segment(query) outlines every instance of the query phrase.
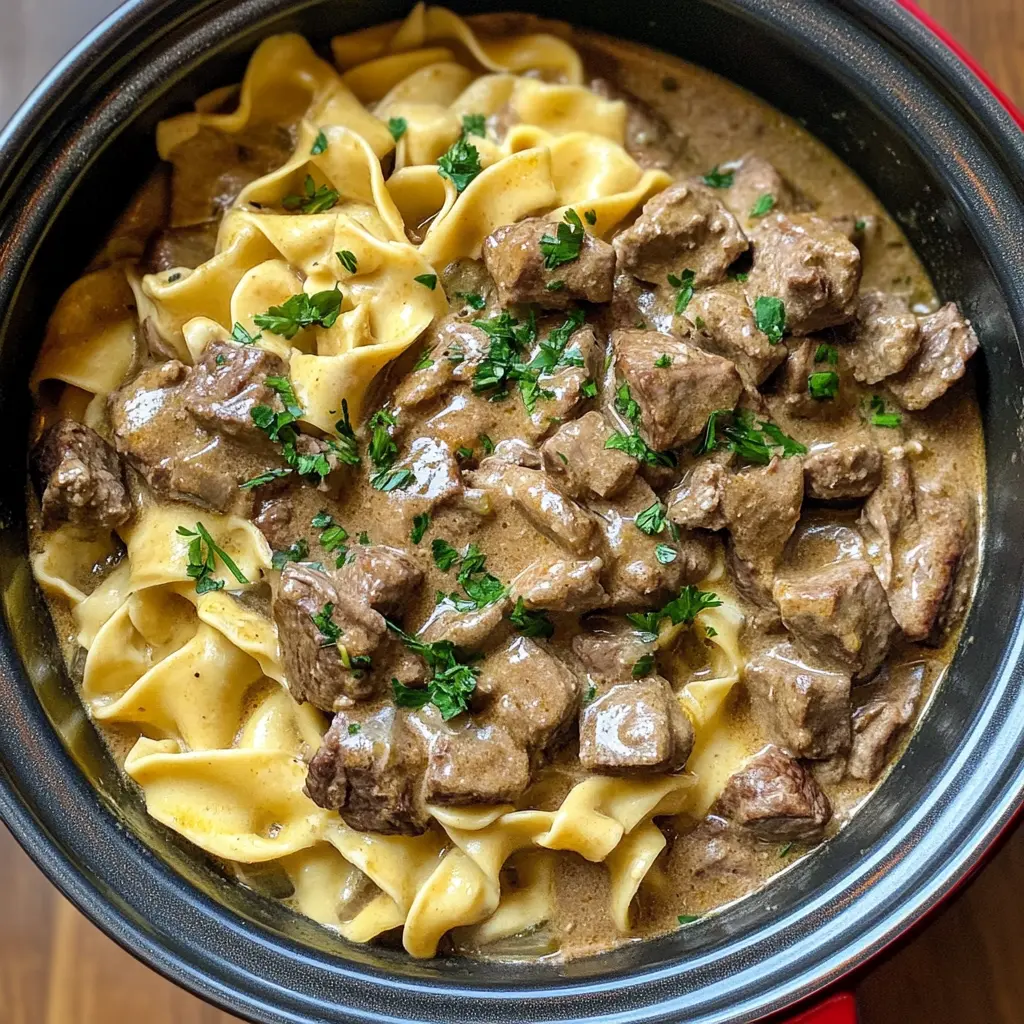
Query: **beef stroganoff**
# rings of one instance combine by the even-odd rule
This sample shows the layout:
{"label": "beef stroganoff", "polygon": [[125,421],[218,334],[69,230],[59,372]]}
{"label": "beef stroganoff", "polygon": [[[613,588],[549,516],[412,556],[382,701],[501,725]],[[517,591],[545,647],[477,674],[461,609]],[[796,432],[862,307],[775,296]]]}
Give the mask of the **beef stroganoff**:
{"label": "beef stroganoff", "polygon": [[941,302],[898,228],[854,175],[791,121],[709,73],[638,47],[523,16],[460,17],[420,4],[405,21],[332,39],[329,61],[296,34],[269,37],[253,53],[241,84],[218,89],[157,128],[158,170],[138,193],[90,267],[56,304],[32,379],[38,414],[31,463],[32,560],[84,705],[151,813],[239,878],[355,942],[400,940],[410,955],[578,956],[678,928],[755,889],[839,829],[884,775],[950,661],[975,579],[984,490],[982,430],[965,369],[979,342],[957,305]]}

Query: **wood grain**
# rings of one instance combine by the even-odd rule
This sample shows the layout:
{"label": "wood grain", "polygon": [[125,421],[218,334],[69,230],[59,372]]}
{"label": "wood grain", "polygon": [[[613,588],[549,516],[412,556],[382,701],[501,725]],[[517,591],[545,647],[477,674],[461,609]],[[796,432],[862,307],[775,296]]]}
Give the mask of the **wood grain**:
{"label": "wood grain", "polygon": [[[168,983],[129,956],[84,920],[46,881],[5,831],[0,832],[0,1024],[107,1024],[124,1021],[144,1021],[148,1024],[227,1024],[235,1018],[214,1009]],[[1024,1013],[1024,831],[1018,830],[969,888],[912,939],[902,945],[862,979],[857,989],[863,1024],[1022,1024]],[[7,115],[38,74],[114,5],[108,0],[0,0],[0,119]],[[1024,0],[920,0],[922,4],[967,46],[1012,98],[1024,106]],[[41,6],[60,14],[61,18],[37,20]]]}

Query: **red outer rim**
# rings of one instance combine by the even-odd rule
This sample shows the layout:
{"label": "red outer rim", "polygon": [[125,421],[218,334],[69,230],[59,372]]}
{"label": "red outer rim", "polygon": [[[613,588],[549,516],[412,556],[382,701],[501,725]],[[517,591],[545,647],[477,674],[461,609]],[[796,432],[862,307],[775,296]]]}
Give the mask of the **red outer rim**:
{"label": "red outer rim", "polygon": [[857,1015],[854,997],[849,993],[840,993],[826,1000],[813,1009],[791,1019],[787,1024],[857,1024]]}
{"label": "red outer rim", "polygon": [[929,14],[920,8],[914,0],[896,0],[896,3],[920,21],[948,47],[968,67],[999,101],[1020,127],[1024,130],[1024,114],[999,87],[969,52],[939,23]]}

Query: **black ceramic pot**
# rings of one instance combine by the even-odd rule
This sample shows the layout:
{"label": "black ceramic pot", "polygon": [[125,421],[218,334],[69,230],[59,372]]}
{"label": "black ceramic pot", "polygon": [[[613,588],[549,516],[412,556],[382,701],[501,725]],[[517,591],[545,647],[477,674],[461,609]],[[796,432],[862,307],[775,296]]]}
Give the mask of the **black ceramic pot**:
{"label": "black ceramic pot", "polygon": [[[567,965],[501,965],[462,960],[411,961],[397,952],[352,945],[225,880],[202,856],[152,821],[117,775],[64,676],[52,628],[28,567],[23,506],[29,373],[54,299],[81,271],[119,209],[152,167],[154,124],[214,86],[240,78],[248,52],[267,34],[293,28],[322,43],[334,34],[406,14],[408,0],[131,0],[68,56],[35,92],[0,138],[0,390],[6,439],[0,451],[0,558],[4,619],[0,637],[0,814],[25,848],[61,890],[114,939],[159,971],[222,1007],[260,1022],[406,1021],[425,1022],[526,1021],[739,1022],[777,1011],[832,984],[919,919],[970,872],[1019,807],[1024,791],[1024,694],[1021,683],[1024,462],[1019,458],[1024,400],[1024,137],[994,97],[938,40],[890,0],[698,0],[670,5],[662,0],[513,3],[678,54],[733,79],[801,121],[863,177],[909,234],[944,298],[959,301],[983,339],[976,371],[988,442],[989,505],[980,587],[955,664],[901,762],[848,828],[764,891],[674,935]],[[501,5],[453,3],[465,12]]]}

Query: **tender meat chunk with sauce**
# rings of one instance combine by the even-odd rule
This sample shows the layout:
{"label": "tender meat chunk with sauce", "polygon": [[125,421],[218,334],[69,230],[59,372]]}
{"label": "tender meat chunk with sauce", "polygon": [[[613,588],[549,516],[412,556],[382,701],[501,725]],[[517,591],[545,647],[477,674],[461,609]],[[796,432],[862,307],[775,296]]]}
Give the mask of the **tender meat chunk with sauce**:
{"label": "tender meat chunk with sauce", "polygon": [[889,761],[907,726],[913,719],[920,699],[928,667],[927,662],[916,662],[887,668],[880,674],[878,682],[858,690],[859,702],[853,714],[853,740],[846,770],[849,777],[871,782],[875,781]]}
{"label": "tender meat chunk with sauce", "polygon": [[806,495],[817,500],[827,501],[861,499],[871,494],[881,482],[882,472],[882,455],[878,448],[870,442],[850,442],[840,441],[830,445],[813,449],[803,460]]}
{"label": "tender meat chunk with sauce", "polygon": [[818,570],[777,579],[773,588],[773,595],[784,623],[803,647],[828,663],[842,666],[850,670],[855,680],[869,679],[877,672],[899,630],[890,610],[885,592],[870,565],[858,558],[835,563]]}
{"label": "tender meat chunk with sauce", "polygon": [[901,531],[914,529],[916,518],[916,506],[911,465],[904,449],[898,446],[886,454],[883,460],[882,475],[879,484],[865,503],[860,524],[869,540],[873,540],[876,547],[875,571],[887,592],[891,587],[893,568],[893,548]]}
{"label": "tender meat chunk with sauce", "polygon": [[624,774],[673,771],[683,767],[692,749],[694,738],[693,727],[666,679],[655,674],[641,679],[616,684],[582,708],[579,725],[580,735],[579,758],[583,768],[602,774]]}
{"label": "tender meat chunk with sauce", "polygon": [[525,637],[517,637],[505,646],[490,654],[480,663],[475,698],[482,706],[482,712],[474,717],[480,725],[501,725],[516,743],[523,746],[535,756],[561,742],[572,728],[580,702],[580,682],[571,670],[545,645]]}
{"label": "tender meat chunk with sauce", "polygon": [[669,274],[679,275],[685,270],[692,270],[696,287],[717,283],[722,279],[728,266],[748,248],[747,240],[736,221],[711,190],[691,182],[679,182],[658,193],[645,203],[642,213],[633,224],[619,233],[613,241],[618,268],[641,280],[654,284],[665,284]]}
{"label": "tender meat chunk with sauce", "polygon": [[670,878],[684,880],[697,879],[725,886],[741,885],[743,893],[762,883],[767,859],[771,858],[778,862],[778,851],[759,841],[746,829],[715,815],[708,815],[691,830],[674,838],[669,853],[667,873]]}
{"label": "tender meat chunk with sauce", "polygon": [[732,361],[747,385],[756,387],[765,381],[787,356],[787,346],[782,343],[772,344],[766,335],[757,328],[752,311],[742,295],[724,288],[711,288],[696,292],[686,311],[691,320],[700,325],[701,332],[694,335],[692,340],[706,350]]}
{"label": "tender meat chunk with sauce", "polygon": [[606,604],[608,598],[601,583],[602,559],[593,558],[588,560],[552,559],[532,563],[513,580],[511,586],[511,597],[514,602],[521,597],[526,609],[581,613],[596,609]]}
{"label": "tender meat chunk with sauce", "polygon": [[[733,363],[720,357],[706,353],[689,343],[652,331],[628,329],[614,331],[611,338],[617,371],[629,386],[631,395],[640,408],[640,432],[651,447],[659,451],[674,448],[696,438],[704,428],[711,411],[734,408],[742,390],[742,381]],[[663,356],[668,356],[669,366],[658,365]]]}
{"label": "tender meat chunk with sauce", "polygon": [[115,449],[90,427],[70,419],[61,419],[48,429],[33,451],[32,463],[40,494],[40,508],[44,523],[50,527],[65,523],[111,529],[126,522],[131,515],[132,507],[125,485],[123,469]]}
{"label": "tender meat chunk with sauce", "polygon": [[351,551],[344,565],[337,573],[338,585],[353,595],[358,596],[377,612],[393,620],[400,619],[403,612],[416,597],[424,578],[423,572],[403,550],[381,545],[356,545]]}
{"label": "tender meat chunk with sauce", "polygon": [[469,726],[460,730],[441,732],[432,740],[424,783],[425,796],[428,802],[445,805],[496,804],[513,802],[525,791],[530,781],[530,761],[525,749],[514,741],[507,731],[499,726],[492,725],[481,728]]}
{"label": "tender meat chunk with sauce", "polygon": [[[786,414],[800,418],[835,419],[845,410],[847,391],[843,387],[843,366],[819,360],[818,355],[821,345],[819,337],[800,340],[792,339],[788,347],[788,355],[782,370],[777,379],[777,392],[784,399]],[[838,374],[839,380],[835,382],[834,394],[829,395],[827,390],[818,396],[812,393],[810,383],[811,375],[820,372]]]}
{"label": "tender meat chunk with sauce", "polygon": [[638,467],[635,459],[621,451],[604,447],[613,432],[601,412],[591,411],[580,418],[564,424],[543,446],[544,463],[548,473],[558,478],[568,492],[575,497],[588,497],[611,498],[628,487],[635,475]]}
{"label": "tender meat chunk with sauce", "polygon": [[722,509],[722,502],[729,474],[728,468],[718,462],[706,459],[697,463],[680,484],[669,494],[667,516],[674,522],[683,527],[716,531],[725,528],[726,523]]}
{"label": "tender meat chunk with sauce", "polygon": [[214,341],[209,344],[182,385],[181,398],[184,406],[195,420],[205,429],[241,439],[256,440],[262,447],[266,438],[253,421],[252,410],[258,406],[267,406],[279,412],[283,407],[277,394],[267,383],[267,376],[287,378],[288,368],[283,359],[273,353],[255,346],[246,346],[231,342]]}
{"label": "tender meat chunk with sauce", "polygon": [[904,298],[879,291],[867,291],[861,293],[857,303],[856,318],[847,331],[850,342],[843,346],[845,361],[855,378],[862,383],[873,384],[901,371],[921,348],[922,339],[917,317],[911,312]]}
{"label": "tender meat chunk with sauce", "polygon": [[920,319],[921,347],[901,372],[887,381],[890,390],[903,407],[910,410],[919,410],[925,408],[942,395],[965,374],[967,362],[977,350],[979,343],[971,324],[962,314],[955,303],[950,302],[931,315]]}
{"label": "tender meat chunk with sauce", "polygon": [[414,507],[416,511],[425,511],[460,498],[464,490],[461,474],[458,463],[448,444],[428,436],[422,436],[414,439],[410,446],[408,455],[395,464],[395,470],[408,469],[412,472],[412,482],[394,492],[399,497],[404,505]]}
{"label": "tender meat chunk with sauce", "polygon": [[488,352],[490,340],[485,331],[451,314],[430,330],[423,346],[425,356],[430,363],[420,369],[414,369],[400,381],[393,392],[392,403],[396,410],[411,409],[439,398],[453,381],[467,383]]}
{"label": "tender meat chunk with sauce", "polygon": [[195,269],[212,258],[215,253],[218,224],[211,220],[210,222],[187,227],[167,228],[156,233],[149,241],[144,260],[144,268],[147,273],[159,273],[179,268]]}
{"label": "tender meat chunk with sauce", "polygon": [[581,633],[573,638],[573,650],[589,677],[597,683],[611,684],[632,680],[634,667],[641,659],[653,652],[655,644],[634,630],[622,631],[599,630]]}
{"label": "tender meat chunk with sauce", "polygon": [[506,597],[483,608],[461,611],[449,604],[440,604],[419,632],[417,638],[425,642],[449,641],[457,647],[472,650],[478,649],[489,643],[502,629],[505,614],[508,610],[510,603]]}
{"label": "tender meat chunk with sauce", "polygon": [[673,131],[664,120],[650,106],[628,91],[603,78],[596,78],[591,81],[590,88],[599,95],[607,99],[624,101],[627,109],[625,136],[625,149],[641,168],[671,170],[677,165],[686,150],[686,140]]}
{"label": "tender meat chunk with sauce", "polygon": [[851,740],[850,674],[813,665],[788,640],[768,647],[749,659],[744,670],[744,680],[754,717],[770,740],[796,757],[822,759],[847,751]]}
{"label": "tender meat chunk with sauce", "polygon": [[566,349],[574,361],[572,365],[556,366],[552,372],[541,372],[539,379],[539,388],[534,409],[530,416],[529,426],[524,424],[523,435],[536,444],[554,428],[574,415],[579,405],[587,400],[584,388],[587,382],[593,380],[599,349],[596,334],[591,326],[583,325],[571,334]]}
{"label": "tender meat chunk with sauce", "polygon": [[[759,218],[771,212],[789,212],[795,207],[794,191],[771,163],[753,153],[748,153],[732,168],[733,178],[731,186],[721,192],[723,201],[740,223],[756,223]],[[756,208],[759,214],[752,213]]]}
{"label": "tender meat chunk with sauce", "polygon": [[[615,252],[609,244],[585,231],[577,258],[549,269],[545,266],[545,255],[541,249],[541,239],[545,236],[556,237],[558,222],[543,218],[532,218],[498,228],[485,239],[483,247],[484,262],[495,282],[502,305],[534,303],[546,309],[567,309],[580,301],[602,303],[611,301],[615,266]],[[548,288],[554,282],[562,282],[561,287]]]}
{"label": "tender meat chunk with sauce", "polygon": [[832,814],[830,802],[808,771],[797,761],[775,746],[769,745],[729,778],[713,811],[748,829],[764,841],[810,840],[820,838]]}
{"label": "tender meat chunk with sauce", "polygon": [[345,823],[353,829],[384,834],[418,835],[425,831],[429,820],[423,792],[423,780],[427,765],[427,746],[410,712],[386,705],[369,713],[352,710],[337,713],[309,767],[305,789],[311,799],[321,807],[338,810]]}
{"label": "tender meat chunk with sauce", "polygon": [[754,250],[754,263],[747,282],[747,295],[752,305],[759,295],[781,299],[785,308],[787,330],[795,334],[803,335],[848,322],[854,316],[861,271],[861,258],[857,247],[826,221],[812,214],[778,214],[768,215],[751,238]]}

